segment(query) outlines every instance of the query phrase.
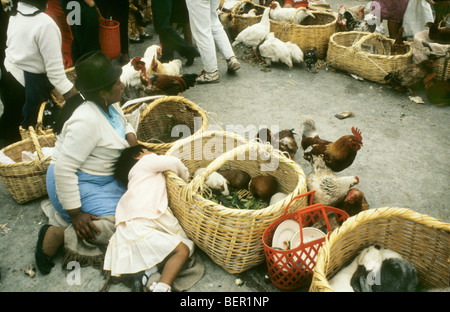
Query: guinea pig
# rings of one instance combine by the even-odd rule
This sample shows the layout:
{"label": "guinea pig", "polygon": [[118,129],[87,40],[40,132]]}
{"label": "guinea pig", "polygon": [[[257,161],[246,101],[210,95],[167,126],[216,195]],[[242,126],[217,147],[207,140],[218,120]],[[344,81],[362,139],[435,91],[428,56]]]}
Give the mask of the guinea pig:
{"label": "guinea pig", "polygon": [[[205,183],[206,185],[212,189],[217,190],[225,196],[229,196],[228,181],[222,175],[215,171],[214,171],[206,178]],[[197,170],[196,170],[194,174],[194,176],[195,176],[202,172],[206,168],[201,168]]]}
{"label": "guinea pig", "polygon": [[272,195],[273,195],[277,192],[278,184],[277,180],[272,176],[268,175],[264,176],[260,175],[262,176],[257,176],[252,178],[249,184],[249,191],[255,196],[265,201],[269,201]]}
{"label": "guinea pig", "polygon": [[247,188],[251,179],[251,177],[247,172],[237,169],[222,169],[217,171],[220,174],[229,182],[229,186],[236,189],[243,189]]}

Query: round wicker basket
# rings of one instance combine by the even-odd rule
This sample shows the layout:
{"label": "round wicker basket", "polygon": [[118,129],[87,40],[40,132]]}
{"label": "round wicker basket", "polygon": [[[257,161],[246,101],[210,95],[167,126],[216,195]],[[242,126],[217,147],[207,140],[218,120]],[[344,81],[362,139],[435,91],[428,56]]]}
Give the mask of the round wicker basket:
{"label": "round wicker basket", "polygon": [[[189,238],[217,264],[230,273],[240,273],[261,263],[265,260],[263,243],[261,238],[264,231],[272,222],[283,215],[286,206],[294,196],[304,193],[306,189],[305,176],[301,167],[270,147],[259,143],[249,142],[241,137],[229,132],[208,132],[178,142],[166,154],[180,157],[191,173],[200,168],[207,168],[202,173],[193,178],[190,182],[186,183],[170,171],[167,175],[167,181],[169,197],[169,204]],[[216,203],[202,196],[204,181],[211,173],[221,168],[226,169],[241,169],[253,176],[260,175],[273,175],[279,183],[279,191],[288,194],[285,199],[268,207],[256,210],[232,209]],[[292,206],[292,211],[306,205],[306,199]]]}
{"label": "round wicker basket", "polygon": [[[46,182],[46,174],[51,158],[50,156],[45,157],[42,151],[42,147],[54,147],[56,140],[55,134],[39,135],[39,137],[31,126],[28,131],[30,137],[12,144],[2,149],[3,153],[16,162],[12,164],[0,164],[0,177],[8,190],[17,203],[22,204],[41,197],[47,195]],[[22,161],[22,151],[27,151],[32,153],[37,152],[36,158],[32,161]]]}
{"label": "round wicker basket", "polygon": [[353,31],[347,32],[339,32],[332,35],[329,41],[329,46],[327,54],[327,61],[334,69],[342,70],[368,80],[384,84],[385,82],[384,77],[389,73],[403,66],[411,63],[413,50],[411,44],[407,42],[404,43],[409,47],[407,54],[395,55],[390,55],[391,46],[394,40],[377,33],[373,33]]}
{"label": "round wicker basket", "polygon": [[450,250],[450,224],[438,220],[429,216],[418,213],[410,209],[387,207],[368,210],[350,218],[343,223],[341,227],[333,231],[320,250],[315,268],[310,291],[321,292],[333,291],[327,280],[338,272],[347,262],[352,260],[362,249],[377,244],[383,247],[396,251],[413,264],[418,273],[419,281],[427,288],[449,287],[450,272],[449,268]]}
{"label": "round wicker basket", "polygon": [[[144,145],[149,147],[159,154],[165,154],[179,138],[179,133],[186,137],[199,132],[205,131],[208,126],[208,122],[206,112],[194,103],[181,96],[163,96],[152,101],[141,111],[138,126],[136,133],[138,141]],[[129,107],[124,113],[129,113],[145,102],[141,102]]]}
{"label": "round wicker basket", "polygon": [[247,28],[247,27],[260,22],[262,17],[262,14],[255,16],[246,16],[239,14],[238,10],[242,5],[246,3],[255,7],[265,9],[266,7],[254,3],[250,0],[243,0],[235,5],[231,11],[232,23],[231,34],[234,39],[243,29]]}
{"label": "round wicker basket", "polygon": [[[324,59],[327,53],[328,45],[330,37],[335,33],[337,19],[334,14],[322,11],[312,11],[315,17],[313,18],[309,16],[303,20],[301,24],[295,24],[293,21],[293,17],[289,20],[281,22],[279,21],[270,20],[271,28],[271,32],[274,32],[275,37],[285,42],[289,41],[298,45],[302,51],[304,51],[313,47],[316,47],[317,53],[319,59]],[[296,13],[303,9],[304,8],[299,8]]]}

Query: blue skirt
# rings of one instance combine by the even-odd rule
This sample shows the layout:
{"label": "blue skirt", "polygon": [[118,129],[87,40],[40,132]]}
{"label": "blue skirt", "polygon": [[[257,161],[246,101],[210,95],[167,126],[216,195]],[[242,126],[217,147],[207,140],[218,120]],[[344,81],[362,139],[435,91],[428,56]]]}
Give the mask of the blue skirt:
{"label": "blue skirt", "polygon": [[[126,190],[125,186],[112,176],[96,176],[79,171],[77,172],[79,189],[81,200],[81,211],[100,217],[108,215],[115,215],[116,207],[118,202]],[[54,174],[54,165],[50,165],[47,172],[46,183],[49,199],[57,212],[69,223],[72,223],[68,213],[62,206],[57,195]]]}

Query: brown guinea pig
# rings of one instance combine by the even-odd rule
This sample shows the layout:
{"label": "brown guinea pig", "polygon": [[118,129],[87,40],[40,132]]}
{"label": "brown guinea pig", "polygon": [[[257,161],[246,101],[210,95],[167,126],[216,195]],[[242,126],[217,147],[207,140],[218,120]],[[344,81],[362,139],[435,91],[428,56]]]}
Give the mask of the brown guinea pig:
{"label": "brown guinea pig", "polygon": [[248,187],[251,177],[247,172],[237,169],[224,169],[216,171],[226,178],[229,183],[229,186],[236,189],[245,189]]}
{"label": "brown guinea pig", "polygon": [[252,194],[257,197],[265,201],[268,201],[271,197],[273,195],[277,192],[278,184],[277,180],[272,176],[266,175],[268,176],[257,176],[252,178],[249,184],[249,189]]}

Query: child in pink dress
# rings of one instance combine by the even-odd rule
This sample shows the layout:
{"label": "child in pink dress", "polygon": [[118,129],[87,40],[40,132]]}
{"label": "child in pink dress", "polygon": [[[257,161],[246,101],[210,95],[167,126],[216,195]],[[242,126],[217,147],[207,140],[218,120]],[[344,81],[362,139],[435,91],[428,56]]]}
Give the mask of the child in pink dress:
{"label": "child in pink dress", "polygon": [[132,291],[142,291],[150,275],[162,269],[159,282],[154,287],[153,291],[171,291],[171,287],[177,275],[194,251],[194,244],[187,236],[168,206],[166,183],[164,172],[170,170],[174,172],[184,180],[188,180],[189,174],[188,170],[178,158],[171,156],[158,155],[149,151],[145,146],[137,145],[124,150],[116,165],[115,176],[127,185],[127,190],[118,203],[115,216],[115,224],[116,230],[110,241],[105,255],[104,270],[111,271],[111,276],[119,276],[123,274],[134,274]]}

